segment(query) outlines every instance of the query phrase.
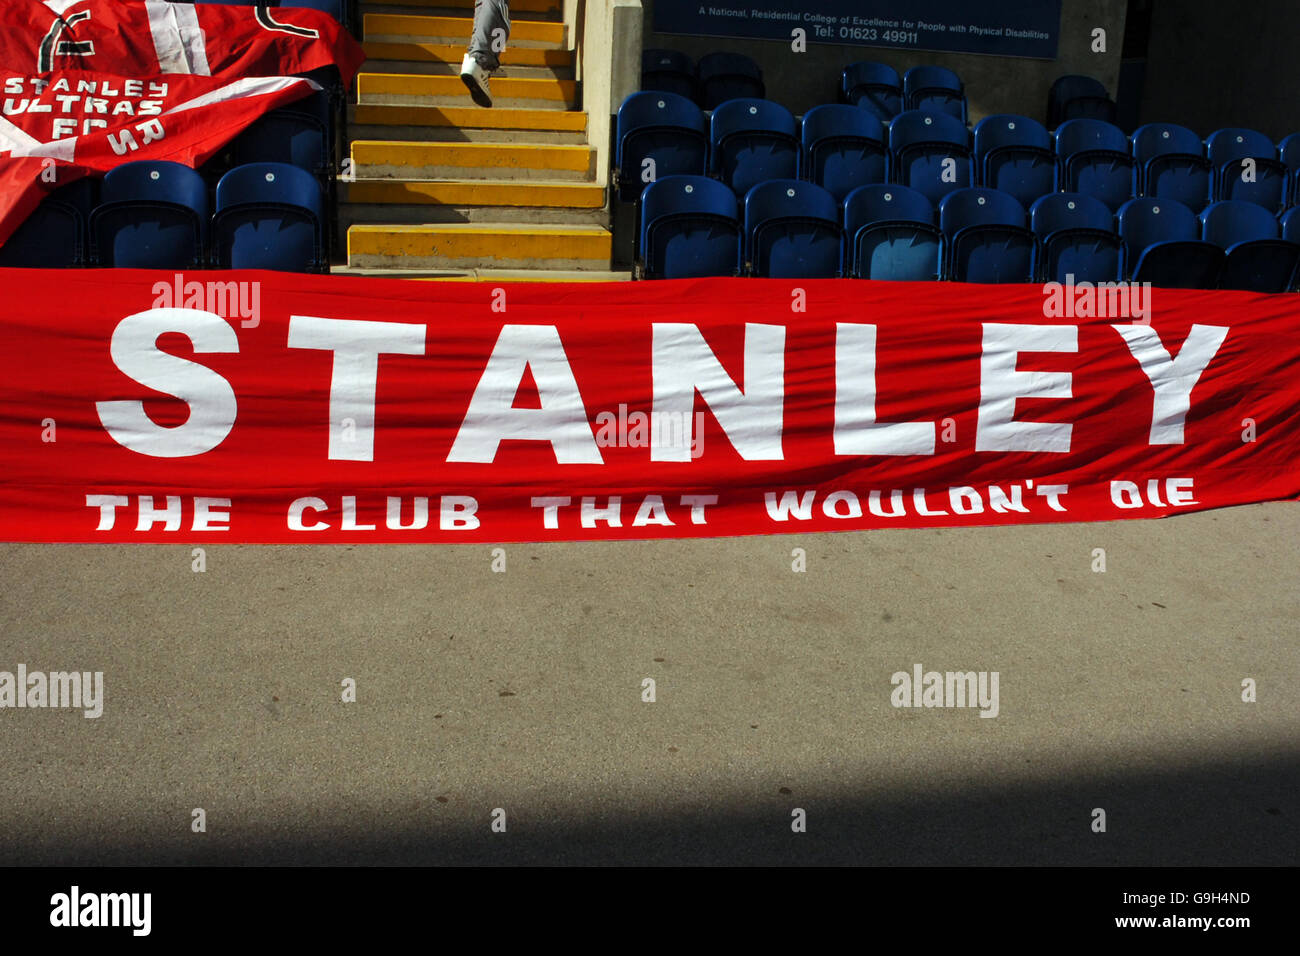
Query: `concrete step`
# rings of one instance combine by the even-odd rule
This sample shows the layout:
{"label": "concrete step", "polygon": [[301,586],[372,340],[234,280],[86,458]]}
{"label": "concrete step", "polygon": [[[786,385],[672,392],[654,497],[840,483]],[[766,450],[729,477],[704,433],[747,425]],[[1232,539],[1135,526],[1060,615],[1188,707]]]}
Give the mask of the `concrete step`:
{"label": "concrete step", "polygon": [[[371,41],[364,44],[366,55],[366,70],[373,72],[390,72],[441,75],[458,75],[465,52],[465,44],[403,43],[388,43]],[[493,77],[534,77],[572,80],[574,76],[574,55],[570,50],[508,47],[501,56],[501,68]]]}
{"label": "concrete step", "polygon": [[549,145],[522,143],[413,142],[374,140],[354,140],[351,144],[352,173],[356,179],[399,179],[418,180],[459,179],[516,181],[522,179],[575,181],[595,181],[595,149],[581,145]]}
{"label": "concrete step", "polygon": [[[366,14],[363,18],[363,37],[366,42],[418,42],[467,45],[472,32],[472,17],[440,17],[394,14]],[[561,22],[533,21],[520,20],[513,22],[507,47],[567,49],[566,26]]]}
{"label": "concrete step", "polygon": [[353,225],[348,231],[348,265],[360,269],[386,268],[460,270],[492,268],[600,271],[610,271],[611,234],[604,226],[551,224],[539,225],[489,222],[475,223],[402,225],[398,224]]}
{"label": "concrete step", "polygon": [[[459,76],[432,76],[413,74],[362,72],[356,78],[357,102],[361,104],[388,105],[447,106],[465,107],[472,105],[467,89]],[[577,106],[577,85],[575,81],[537,78],[512,78],[503,76],[490,80],[495,108],[517,108],[570,110]]]}
{"label": "concrete step", "polygon": [[[382,3],[361,3],[362,13],[383,13],[392,12],[405,13],[418,12],[424,15],[472,16],[475,0],[388,0]],[[509,6],[512,23],[519,20],[560,20],[563,15],[561,0],[511,0]]]}
{"label": "concrete step", "polygon": [[[412,74],[438,76],[460,76],[460,60],[455,63],[436,61],[367,59],[366,69],[375,73]],[[512,66],[501,69],[490,76],[494,88],[504,78],[550,79],[572,81],[575,75],[573,67]]]}
{"label": "concrete step", "polygon": [[587,116],[583,112],[540,109],[513,109],[501,107],[485,110],[472,105],[456,107],[349,105],[348,110],[349,135],[354,139],[412,141],[534,143],[553,145],[576,145],[586,143]]}
{"label": "concrete step", "polygon": [[363,180],[339,183],[339,217],[348,225],[359,223],[503,222],[522,223],[607,224],[604,189],[593,184],[555,181],[543,182],[500,182],[457,180],[423,181],[391,180]]}

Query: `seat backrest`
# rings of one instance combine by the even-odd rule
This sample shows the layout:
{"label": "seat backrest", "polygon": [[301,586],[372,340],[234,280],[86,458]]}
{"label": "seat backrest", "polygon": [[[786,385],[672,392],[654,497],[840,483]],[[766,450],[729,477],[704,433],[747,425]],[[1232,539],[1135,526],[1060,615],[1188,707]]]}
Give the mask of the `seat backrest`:
{"label": "seat backrest", "polygon": [[884,126],[878,118],[869,111],[842,104],[828,104],[815,107],[804,114],[802,121],[802,142],[807,151],[821,141],[834,138],[845,138],[866,139],[883,144],[885,136]]}
{"label": "seat backrest", "polygon": [[849,65],[844,68],[841,75],[841,91],[847,96],[856,88],[862,86],[890,86],[902,91],[903,84],[898,72],[891,66],[873,61],[861,61]]}
{"label": "seat backrest", "polygon": [[[774,179],[755,185],[744,198],[744,238],[745,258],[750,261],[756,275],[829,276],[839,272],[842,252],[840,208],[833,195],[815,184],[791,179]],[[783,241],[787,232],[780,224],[799,237],[793,245]]]}
{"label": "seat backrest", "polygon": [[1105,204],[1094,197],[1079,193],[1051,193],[1036,200],[1030,210],[1031,229],[1042,240],[1053,233],[1069,229],[1091,229],[1114,231],[1113,213]]}
{"label": "seat backrest", "polygon": [[666,49],[645,49],[642,53],[642,63],[641,68],[643,73],[663,72],[680,73],[695,75],[695,63],[689,55],[681,51]]}
{"label": "seat backrest", "polygon": [[872,184],[859,187],[851,192],[844,201],[844,222],[850,238],[863,226],[878,222],[897,221],[911,221],[934,226],[934,209],[928,198],[922,193],[909,187],[893,184]]}
{"label": "seat backrest", "polygon": [[144,160],[126,163],[109,170],[103,178],[100,194],[100,204],[120,202],[166,202],[192,209],[202,221],[206,221],[208,208],[208,195],[206,183],[196,171],[177,162]]}
{"label": "seat backrest", "polygon": [[1225,249],[1237,243],[1262,239],[1275,239],[1279,237],[1280,231],[1278,220],[1266,209],[1258,204],[1242,200],[1226,200],[1210,204],[1201,214],[1202,238]]}
{"label": "seat backrest", "polygon": [[1300,169],[1300,131],[1289,135],[1279,142],[1279,156],[1281,160],[1294,175]]}
{"label": "seat backrest", "polygon": [[712,111],[710,125],[710,139],[715,146],[728,137],[739,133],[758,132],[781,134],[797,141],[798,130],[795,118],[784,106],[769,100],[753,98],[739,98],[722,103]]}
{"label": "seat backrest", "polygon": [[760,67],[751,59],[741,54],[720,52],[706,55],[698,61],[696,73],[705,109],[712,109],[729,99],[744,97],[760,98],[766,95]]}
{"label": "seat backrest", "polygon": [[312,212],[319,223],[322,219],[322,198],[319,183],[312,175],[297,167],[281,163],[254,163],[237,167],[224,175],[216,186],[216,212],[237,206],[272,204],[295,206]]}
{"label": "seat backrest", "polygon": [[817,185],[797,180],[785,180],[777,179],[758,184],[749,190],[744,199],[744,224],[746,233],[751,235],[755,229],[770,221],[781,219],[819,219],[833,224],[838,228],[840,221],[840,207],[831,194]]}
{"label": "seat backrest", "polygon": [[907,70],[903,78],[904,93],[909,99],[917,93],[924,90],[945,90],[957,94],[963,93],[963,84],[958,75],[949,68],[931,65],[920,65]]}
{"label": "seat backrest", "polygon": [[1174,200],[1141,197],[1130,200],[1120,207],[1117,216],[1120,235],[1127,250],[1130,263],[1136,263],[1143,249],[1157,242],[1195,240],[1200,238],[1199,224],[1195,214],[1185,205]]}
{"label": "seat backrest", "polygon": [[643,51],[642,60],[641,87],[642,91],[663,91],[694,99],[697,94],[694,62],[690,56],[675,50],[652,49]]}
{"label": "seat backrest", "polygon": [[722,76],[736,76],[745,77],[762,82],[762,72],[757,63],[751,58],[742,54],[729,52],[714,52],[701,57],[697,65],[697,76],[702,82]]}
{"label": "seat backrest", "polygon": [[705,129],[704,114],[693,101],[683,96],[667,92],[651,91],[630,94],[621,104],[616,117],[616,166],[623,167],[623,148],[628,135],[637,129],[673,127],[695,131],[703,136]]}
{"label": "seat backrest", "polygon": [[1109,94],[1101,81],[1086,75],[1071,74],[1059,77],[1050,87],[1048,101],[1048,117],[1049,125],[1054,125],[1060,122],[1062,118],[1061,113],[1066,103],[1073,99],[1087,97],[1105,97]]}
{"label": "seat backrest", "polygon": [[1131,139],[1131,149],[1133,157],[1140,165],[1157,156],[1176,154],[1204,157],[1205,151],[1204,143],[1196,133],[1186,127],[1169,123],[1154,123],[1144,125],[1135,130]]}
{"label": "seat backrest", "polygon": [[285,162],[313,172],[328,173],[332,165],[327,131],[318,119],[307,114],[285,110],[274,110],[261,117],[252,124],[231,143],[231,161],[236,165],[254,162]]}
{"label": "seat backrest", "polygon": [[1057,129],[1055,135],[1055,144],[1057,155],[1065,159],[1077,153],[1089,150],[1103,150],[1128,154],[1131,149],[1127,136],[1115,125],[1097,119],[1073,119],[1062,123]]}
{"label": "seat backrest", "polygon": [[1287,210],[1280,218],[1281,237],[1289,241],[1300,243],[1300,205]]}
{"label": "seat backrest", "polygon": [[939,222],[941,231],[950,239],[960,230],[971,226],[986,225],[1002,225],[1024,228],[1026,215],[1023,207],[1015,197],[995,189],[975,187],[956,190],[943,197],[939,204]]}
{"label": "seat backrest", "polygon": [[642,236],[655,221],[664,217],[690,214],[738,219],[739,205],[737,198],[730,188],[717,180],[705,176],[667,176],[648,185],[642,195]]}
{"label": "seat backrest", "polygon": [[86,225],[84,216],[72,205],[48,196],[26,218],[0,247],[0,267],[45,268],[71,267],[83,264]]}
{"label": "seat backrest", "polygon": [[1010,147],[1052,150],[1051,136],[1042,125],[1032,118],[1011,114],[996,114],[987,117],[976,125],[974,132],[974,146],[976,157],[980,161],[993,150]]}
{"label": "seat backrest", "polygon": [[969,151],[970,134],[960,120],[948,114],[916,110],[910,110],[898,115],[890,126],[889,135],[889,148],[896,154],[909,147],[921,143],[937,143],[950,144]]}
{"label": "seat backrest", "polygon": [[1277,150],[1275,144],[1264,134],[1254,130],[1243,128],[1223,128],[1212,133],[1206,142],[1207,155],[1217,169],[1227,163],[1246,158],[1256,158],[1277,159]]}

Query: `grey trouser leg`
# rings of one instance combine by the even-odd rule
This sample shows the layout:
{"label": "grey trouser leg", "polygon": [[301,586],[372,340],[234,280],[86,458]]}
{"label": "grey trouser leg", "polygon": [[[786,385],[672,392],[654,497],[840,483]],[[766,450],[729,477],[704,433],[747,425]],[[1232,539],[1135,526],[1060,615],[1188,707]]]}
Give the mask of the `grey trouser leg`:
{"label": "grey trouser leg", "polygon": [[486,70],[495,71],[499,66],[499,54],[504,51],[510,31],[508,0],[475,0],[475,7],[472,36],[468,46],[468,52],[476,58]]}

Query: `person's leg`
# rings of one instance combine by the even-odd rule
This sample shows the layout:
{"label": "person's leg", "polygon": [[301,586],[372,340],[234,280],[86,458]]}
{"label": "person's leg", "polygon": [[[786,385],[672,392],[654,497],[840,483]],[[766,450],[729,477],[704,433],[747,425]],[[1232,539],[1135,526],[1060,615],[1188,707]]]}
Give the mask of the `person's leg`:
{"label": "person's leg", "polygon": [[504,50],[510,31],[508,0],[475,0],[475,11],[472,34],[468,47],[469,54],[475,57],[484,68],[490,72],[496,71],[499,67],[499,56]]}
{"label": "person's leg", "polygon": [[490,74],[499,68],[499,56],[504,51],[510,30],[508,0],[475,0],[475,13],[471,38],[462,64],[461,77],[475,102],[481,107],[492,107],[492,102],[489,85]]}

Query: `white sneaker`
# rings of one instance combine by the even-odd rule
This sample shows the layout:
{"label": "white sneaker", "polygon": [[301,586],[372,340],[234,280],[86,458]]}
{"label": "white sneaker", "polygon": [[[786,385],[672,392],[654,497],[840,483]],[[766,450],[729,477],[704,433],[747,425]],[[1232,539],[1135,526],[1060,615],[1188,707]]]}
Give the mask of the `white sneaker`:
{"label": "white sneaker", "polygon": [[489,86],[491,73],[484,68],[473,55],[467,53],[463,59],[460,76],[475,103],[480,107],[489,108],[493,106]]}

